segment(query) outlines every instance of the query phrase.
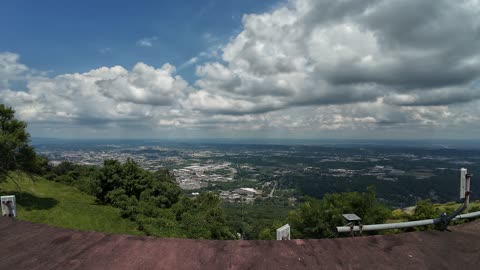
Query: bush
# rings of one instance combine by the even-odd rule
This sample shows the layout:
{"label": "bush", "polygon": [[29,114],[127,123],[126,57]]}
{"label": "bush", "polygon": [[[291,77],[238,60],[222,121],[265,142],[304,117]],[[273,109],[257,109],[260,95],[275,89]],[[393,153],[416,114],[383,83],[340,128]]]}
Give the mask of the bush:
{"label": "bush", "polygon": [[10,107],[0,104],[0,181],[2,181],[9,177],[9,171],[20,171],[34,173],[39,170],[39,166],[42,162],[42,159],[37,156],[33,148],[29,144],[30,134],[26,130],[27,125],[25,122],[17,120],[15,117],[15,111]]}
{"label": "bush", "polygon": [[440,215],[439,211],[430,200],[424,200],[417,202],[413,215],[409,218],[412,220],[420,220],[436,218]]}
{"label": "bush", "polygon": [[382,223],[390,217],[391,211],[381,203],[377,202],[373,188],[369,188],[367,193],[352,192],[344,193],[326,194],[321,201],[313,198],[307,198],[305,203],[299,206],[297,210],[291,211],[289,214],[288,221],[292,228],[292,238],[325,238],[337,236],[335,227],[346,223],[341,214],[350,213],[354,213],[361,217],[364,224],[369,224]]}
{"label": "bush", "polygon": [[68,162],[63,162],[56,166],[47,169],[44,175],[53,180],[77,187],[81,191],[95,196],[99,202],[111,205],[120,209],[122,217],[135,221],[146,234],[163,237],[182,237],[208,239],[236,239],[231,229],[226,222],[220,199],[214,193],[203,193],[195,198],[183,197],[180,189],[175,182],[174,176],[165,168],[152,173],[143,169],[134,161],[130,159],[123,164],[116,160],[106,160],[101,167],[79,165]]}
{"label": "bush", "polygon": [[[440,210],[436,207],[434,205],[430,200],[423,200],[418,202],[417,202],[413,215],[409,219],[413,221],[418,220],[431,219],[439,217],[440,213]],[[424,230],[431,229],[435,226],[431,225],[426,225],[428,226],[423,226],[417,227],[413,230]]]}

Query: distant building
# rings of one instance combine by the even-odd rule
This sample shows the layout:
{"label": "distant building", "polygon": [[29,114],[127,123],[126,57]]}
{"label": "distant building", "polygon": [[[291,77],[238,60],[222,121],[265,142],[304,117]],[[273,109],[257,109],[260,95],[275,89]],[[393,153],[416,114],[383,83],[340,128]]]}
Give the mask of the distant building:
{"label": "distant building", "polygon": [[239,188],[235,190],[236,193],[244,195],[259,195],[263,192],[254,189],[252,188]]}

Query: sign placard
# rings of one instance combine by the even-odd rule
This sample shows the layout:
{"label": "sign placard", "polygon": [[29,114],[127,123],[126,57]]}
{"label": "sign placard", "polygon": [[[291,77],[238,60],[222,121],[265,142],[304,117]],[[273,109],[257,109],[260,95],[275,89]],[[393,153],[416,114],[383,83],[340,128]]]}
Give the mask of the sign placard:
{"label": "sign placard", "polygon": [[13,195],[10,195],[6,196],[1,196],[0,199],[2,212],[2,216],[15,217],[16,217],[16,205],[15,196]]}

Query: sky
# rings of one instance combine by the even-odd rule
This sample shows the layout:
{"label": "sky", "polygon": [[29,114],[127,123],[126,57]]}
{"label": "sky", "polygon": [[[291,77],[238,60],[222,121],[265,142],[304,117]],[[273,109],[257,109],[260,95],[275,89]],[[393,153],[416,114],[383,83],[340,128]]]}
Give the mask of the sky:
{"label": "sky", "polygon": [[27,122],[32,137],[77,138],[184,138],[403,139],[474,139],[480,136],[480,0],[474,0],[282,0],[112,1],[18,1],[0,2],[0,102],[14,108],[19,118]]}

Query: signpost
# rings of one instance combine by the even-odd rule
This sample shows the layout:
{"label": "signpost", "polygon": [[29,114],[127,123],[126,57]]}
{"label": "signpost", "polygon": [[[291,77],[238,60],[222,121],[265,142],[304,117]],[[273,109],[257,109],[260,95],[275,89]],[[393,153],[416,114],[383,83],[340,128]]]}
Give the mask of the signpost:
{"label": "signpost", "polygon": [[359,217],[355,214],[351,213],[352,214],[342,214],[342,215],[348,222],[349,223],[345,226],[349,226],[351,230],[351,236],[354,237],[354,227],[357,226],[360,228],[360,234],[362,233],[362,229],[363,227],[361,222],[361,218]]}

